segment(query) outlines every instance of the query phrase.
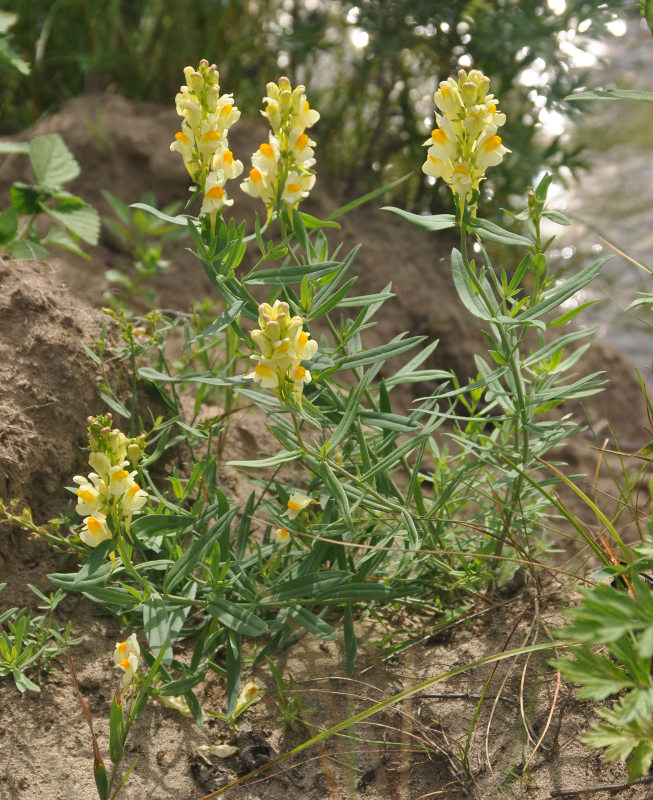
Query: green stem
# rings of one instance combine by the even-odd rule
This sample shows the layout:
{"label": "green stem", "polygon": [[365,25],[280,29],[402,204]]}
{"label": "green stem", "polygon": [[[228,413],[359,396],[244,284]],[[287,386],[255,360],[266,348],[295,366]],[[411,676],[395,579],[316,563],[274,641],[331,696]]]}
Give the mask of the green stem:
{"label": "green stem", "polygon": [[[515,433],[514,444],[515,451],[525,471],[530,455],[530,444],[528,432],[529,417],[520,368],[514,353],[519,353],[519,341],[515,341],[510,331],[499,321],[491,323],[498,333],[504,356],[511,374],[515,392],[517,407],[513,416]],[[461,212],[460,236],[461,254],[467,275],[490,315],[496,316],[496,310],[470,262],[468,256],[465,218],[467,209]],[[504,523],[505,529],[509,532],[517,501],[520,495],[523,482],[521,471],[512,484],[512,498],[506,512]],[[497,540],[495,554],[500,555],[503,548],[503,541]],[[508,339],[513,338],[512,342]]]}

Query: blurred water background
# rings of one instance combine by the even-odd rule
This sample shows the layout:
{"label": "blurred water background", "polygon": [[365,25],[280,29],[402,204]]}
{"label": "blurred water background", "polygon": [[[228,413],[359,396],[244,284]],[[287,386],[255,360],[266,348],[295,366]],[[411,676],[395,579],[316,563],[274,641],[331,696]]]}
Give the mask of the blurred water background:
{"label": "blurred water background", "polygon": [[[555,187],[553,206],[567,214],[573,223],[569,228],[554,227],[559,234],[551,252],[553,267],[565,272],[579,268],[593,258],[614,253],[590,292],[571,299],[570,304],[580,304],[592,299],[597,301],[582,315],[583,325],[599,325],[598,336],[606,340],[634,364],[649,383],[653,383],[653,313],[645,305],[634,311],[625,310],[640,292],[653,292],[651,276],[632,262],[642,262],[653,268],[653,104],[633,101],[578,103],[584,113],[574,121],[565,120],[566,134],[583,142],[588,169],[579,173],[580,180],[564,188],[559,181]],[[591,88],[637,89],[653,92],[653,38],[643,19],[633,18],[615,27],[616,36],[597,45],[594,54],[597,60],[590,72]],[[610,244],[624,254],[617,254]]]}

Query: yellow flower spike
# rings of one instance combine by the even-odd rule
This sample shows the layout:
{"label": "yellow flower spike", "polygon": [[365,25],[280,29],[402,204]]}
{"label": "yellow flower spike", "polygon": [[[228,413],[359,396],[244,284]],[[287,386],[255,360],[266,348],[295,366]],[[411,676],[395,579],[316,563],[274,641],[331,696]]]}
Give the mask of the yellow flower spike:
{"label": "yellow flower spike", "polygon": [[443,112],[443,116],[436,114],[437,127],[431,132],[431,138],[424,143],[428,148],[427,158],[421,170],[430,177],[443,179],[450,187],[455,196],[464,202],[469,202],[485,176],[486,169],[500,163],[506,153],[510,152],[503,144],[496,131],[505,121],[505,115],[497,110],[497,99],[489,93],[490,81],[481,71],[474,69],[468,73],[464,70],[459,71],[457,81],[451,78],[441,83],[433,97],[438,109]]}
{"label": "yellow flower spike", "polygon": [[264,109],[261,113],[267,118],[272,130],[268,143],[263,143],[252,157],[252,167],[258,171],[241,184],[242,190],[254,197],[259,197],[265,204],[268,210],[268,220],[279,201],[294,209],[302,199],[306,198],[315,181],[311,168],[315,163],[313,144],[303,130],[318,121],[320,114],[311,108],[305,94],[305,87],[300,85],[293,89],[288,78],[281,77],[278,84],[271,82],[266,85],[267,94],[264,98]]}
{"label": "yellow flower spike", "polygon": [[278,300],[272,306],[267,303],[259,304],[259,328],[252,331],[251,336],[260,352],[251,356],[256,365],[248,377],[261,384],[263,388],[273,389],[282,401],[291,390],[300,404],[304,385],[311,381],[311,374],[300,362],[312,359],[317,352],[318,343],[310,339],[310,334],[303,330],[303,322],[300,316],[290,316],[288,303]]}
{"label": "yellow flower spike", "polygon": [[[224,191],[224,183],[240,175],[243,163],[233,159],[233,155],[225,162],[226,166],[219,179],[214,176],[216,169],[221,167],[225,152],[230,152],[226,136],[229,127],[239,119],[241,113],[233,103],[233,96],[229,94],[219,96],[219,78],[217,67],[203,58],[196,70],[189,66],[183,70],[187,85],[181,87],[175,99],[177,113],[183,117],[182,131],[176,135],[170,149],[180,152],[189,174],[204,198],[200,216],[209,216],[213,227],[217,215],[224,205],[231,205],[233,201],[228,200]],[[214,164],[214,157],[219,157],[219,164]],[[223,191],[221,196],[216,187]]]}

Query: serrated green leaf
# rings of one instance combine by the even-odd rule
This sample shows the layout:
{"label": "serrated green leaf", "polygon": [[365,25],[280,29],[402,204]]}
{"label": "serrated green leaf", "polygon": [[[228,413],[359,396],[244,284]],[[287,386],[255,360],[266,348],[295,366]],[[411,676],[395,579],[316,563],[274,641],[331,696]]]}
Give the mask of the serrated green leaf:
{"label": "serrated green leaf", "polygon": [[99,239],[100,223],[99,213],[92,207],[84,203],[81,207],[72,207],[60,205],[61,206],[53,208],[43,205],[40,207],[48,214],[68,230],[89,244],[93,245],[97,245]]}
{"label": "serrated green leaf", "polygon": [[617,693],[623,689],[633,687],[633,680],[618,665],[602,654],[596,653],[588,647],[578,647],[573,650],[575,660],[560,659],[554,663],[566,679],[581,685],[578,696],[585,699],[603,700],[609,696]]}
{"label": "serrated green leaf", "polygon": [[649,773],[650,768],[653,761],[653,741],[641,741],[633,749],[627,765],[629,780],[631,782]]}
{"label": "serrated green leaf", "polygon": [[78,162],[65,144],[61,136],[55,133],[36,138],[30,143],[29,156],[35,174],[40,185],[53,188],[58,187],[75,178],[80,174],[80,168]]}
{"label": "serrated green leaf", "polygon": [[35,242],[22,240],[14,240],[9,245],[9,252],[12,258],[16,260],[32,260],[43,259],[47,257],[48,253],[47,249]]}
{"label": "serrated green leaf", "polygon": [[91,257],[81,249],[70,235],[65,231],[57,227],[53,227],[42,240],[43,244],[61,247],[82,257],[87,259]]}

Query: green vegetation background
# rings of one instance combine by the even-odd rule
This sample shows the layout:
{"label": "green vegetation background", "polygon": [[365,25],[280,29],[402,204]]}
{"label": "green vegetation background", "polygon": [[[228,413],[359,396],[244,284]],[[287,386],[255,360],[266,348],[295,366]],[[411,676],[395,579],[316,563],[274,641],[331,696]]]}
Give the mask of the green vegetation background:
{"label": "green vegetation background", "polygon": [[[91,0],[5,0],[5,10],[19,15],[11,31],[12,44],[31,66],[30,75],[3,69],[0,90],[0,134],[15,133],[57,109],[64,100],[84,92],[112,87],[130,99],[171,104],[181,82],[183,67],[205,57],[219,66],[222,91],[233,92],[244,115],[255,118],[267,82],[286,73],[293,83],[303,82],[310,91],[311,105],[320,110],[320,169],[346,180],[348,191],[362,191],[414,170],[413,178],[401,186],[400,202],[412,208],[437,210],[449,205],[442,187],[430,187],[416,168],[424,160],[423,142],[434,125],[432,94],[439,83],[463,65],[478,68],[492,77],[492,88],[508,118],[503,137],[513,153],[486,186],[486,197],[494,196],[494,207],[523,192],[541,170],[557,171],[563,164],[574,170],[582,164],[580,150],[566,148],[557,136],[542,136],[536,125],[542,96],[547,108],[576,114],[562,99],[585,81],[585,74],[571,67],[570,56],[560,50],[561,37],[571,30],[576,45],[585,37],[600,38],[606,34],[605,24],[626,11],[638,14],[638,4],[630,0],[567,0],[565,9],[555,14],[547,0],[339,0],[196,0],[192,2]],[[519,80],[524,70],[535,68],[543,85],[527,87]],[[357,32],[359,42],[368,36],[366,47],[353,47],[351,34]]]}

